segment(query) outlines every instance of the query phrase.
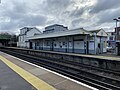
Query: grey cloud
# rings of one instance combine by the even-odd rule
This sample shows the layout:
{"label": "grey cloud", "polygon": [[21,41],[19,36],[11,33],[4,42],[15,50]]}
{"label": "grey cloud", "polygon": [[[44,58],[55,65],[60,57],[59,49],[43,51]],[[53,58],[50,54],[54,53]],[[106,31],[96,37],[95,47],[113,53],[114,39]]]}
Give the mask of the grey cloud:
{"label": "grey cloud", "polygon": [[[79,19],[84,12],[84,11],[88,10],[88,7],[87,6],[85,7],[78,8],[77,6],[75,10],[71,10],[69,9],[68,11],[68,7],[72,6],[70,7],[73,8],[76,3],[76,0],[46,0],[44,3],[45,7],[44,5],[45,8],[43,9],[45,9],[47,14],[50,15],[54,16],[55,20],[54,18],[53,24],[55,22],[59,23],[63,22],[63,24],[67,24],[67,25],[71,27],[70,25],[68,25],[67,20],[68,18],[70,21],[72,26],[73,26],[79,21],[81,21],[81,19],[79,20]],[[82,4],[83,2],[84,4],[83,0],[80,0]],[[78,20],[73,20],[76,19]]]}
{"label": "grey cloud", "polygon": [[[84,12],[84,11],[88,10],[88,7],[87,6],[80,8],[76,7],[76,9],[71,11],[72,10],[68,11],[66,9],[70,6],[74,6],[76,2],[76,0],[47,0],[44,2],[45,6],[45,10],[47,10],[46,14],[47,12],[47,14],[51,14],[58,17],[60,14],[61,16],[65,14],[69,17],[71,18],[80,17]],[[80,0],[81,3],[84,3],[86,1]]]}
{"label": "grey cloud", "polygon": [[13,5],[12,9],[8,10],[10,9],[6,10],[7,11],[3,14],[5,14],[5,16],[9,16],[12,20],[18,20],[25,17],[29,12],[29,7],[25,4],[28,4],[23,2],[22,3],[14,1],[12,4],[13,4],[12,7]]}
{"label": "grey cloud", "polygon": [[74,18],[76,17],[79,17],[84,13],[85,9],[86,8],[78,8],[78,7],[74,10],[70,12],[72,13],[68,16]]}
{"label": "grey cloud", "polygon": [[19,26],[33,26],[44,25],[46,22],[47,18],[45,16],[39,15],[27,15],[21,19],[20,22]]}
{"label": "grey cloud", "polygon": [[24,3],[12,2],[12,8],[9,9],[9,8],[3,11],[2,14],[3,16],[11,18],[10,19],[10,21],[8,22],[2,22],[1,27],[1,29],[5,30],[6,29],[11,29],[18,28],[26,26],[32,26],[36,25],[34,26],[41,25],[42,25],[46,23],[47,17],[43,15],[37,14],[34,15],[34,13],[30,13],[29,15],[29,9],[26,4],[27,3]]}
{"label": "grey cloud", "polygon": [[69,6],[73,3],[75,2],[71,0],[46,0],[42,3],[44,4],[43,8],[44,6],[45,13],[55,15],[53,16],[57,16],[64,12],[67,8]]}
{"label": "grey cloud", "polygon": [[1,28],[2,30],[9,29],[20,28],[26,26],[35,26],[44,25],[46,22],[47,18],[41,15],[24,15],[18,19],[11,19],[10,22],[4,22],[1,24]]}
{"label": "grey cloud", "polygon": [[100,11],[104,11],[104,10],[116,8],[120,6],[120,0],[97,0],[96,4],[94,5],[90,12],[91,13],[99,13]]}
{"label": "grey cloud", "polygon": [[[91,2],[93,1],[91,0],[37,0],[33,1],[29,0],[24,1],[12,0],[4,0],[7,2],[0,6],[0,17],[5,18],[9,18],[8,22],[7,22],[3,20],[3,22],[0,22],[0,29],[3,30],[16,30],[16,28],[20,28],[26,26],[38,26],[43,27],[47,25],[55,24],[56,23],[66,25],[71,28],[80,27],[82,26],[87,27],[98,27],[105,24],[106,25],[108,25],[108,27],[112,27],[108,24],[114,21],[112,19],[119,16],[120,14],[120,10],[119,8],[120,4],[120,0],[97,0],[97,1],[92,7],[91,5],[85,6],[86,3]],[[77,1],[79,1],[79,2],[81,6],[77,7],[77,5],[79,5]],[[90,12],[88,13],[86,15],[86,12]],[[8,2],[9,1],[11,2]]]}
{"label": "grey cloud", "polygon": [[77,18],[79,19],[74,19],[71,23],[72,27],[76,28],[77,27],[81,27],[79,26],[80,24],[84,19],[82,18]]}
{"label": "grey cloud", "polygon": [[113,22],[113,19],[118,17],[120,14],[120,8],[115,10],[113,9],[104,11],[96,15],[96,18],[99,18],[99,22],[98,20],[97,24],[108,23]]}
{"label": "grey cloud", "polygon": [[14,12],[19,13],[23,13],[21,14],[26,13],[27,13],[29,9],[29,6],[28,8],[27,3],[23,2],[20,3],[19,1],[19,3],[15,1],[13,3],[13,8]]}
{"label": "grey cloud", "polygon": [[17,23],[19,22],[13,21],[9,21],[11,22],[7,22],[1,23],[1,25],[0,29],[3,30],[10,30],[16,28],[17,28]]}
{"label": "grey cloud", "polygon": [[[49,8],[57,9],[57,8],[60,9],[60,8],[65,8],[65,7],[69,6],[72,1],[71,0],[47,0],[44,2],[46,4],[46,6],[48,6],[47,8],[49,9]],[[48,7],[50,7],[48,8]]]}

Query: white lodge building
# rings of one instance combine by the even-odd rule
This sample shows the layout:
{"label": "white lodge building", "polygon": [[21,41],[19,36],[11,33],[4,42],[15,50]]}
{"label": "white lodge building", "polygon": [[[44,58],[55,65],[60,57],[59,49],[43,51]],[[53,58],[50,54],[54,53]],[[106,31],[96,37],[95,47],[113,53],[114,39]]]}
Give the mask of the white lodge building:
{"label": "white lodge building", "polygon": [[31,46],[26,47],[29,48],[39,50],[48,50],[62,52],[80,53],[85,54],[97,54],[106,52],[106,47],[107,33],[102,29],[90,31],[87,31],[82,28],[80,28],[72,30],[68,30],[66,26],[65,28],[63,25],[54,24],[56,25],[50,25],[52,26],[45,27],[45,31],[42,33],[41,34],[28,37],[27,38],[31,44]]}
{"label": "white lodge building", "polygon": [[33,43],[29,42],[30,41],[26,38],[36,35],[34,34],[41,34],[41,32],[35,27],[25,27],[21,29],[20,28],[20,33],[18,38],[17,47],[29,48],[33,45],[30,45]]}

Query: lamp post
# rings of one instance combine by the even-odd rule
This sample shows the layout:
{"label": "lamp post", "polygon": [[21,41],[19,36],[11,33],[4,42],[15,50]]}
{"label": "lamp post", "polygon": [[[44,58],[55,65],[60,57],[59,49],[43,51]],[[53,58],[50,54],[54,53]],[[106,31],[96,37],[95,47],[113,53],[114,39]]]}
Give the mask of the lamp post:
{"label": "lamp post", "polygon": [[120,19],[119,21],[120,17],[119,16],[117,20],[117,18],[112,19],[116,21],[116,24],[115,33],[116,31],[115,36],[115,45],[116,43],[115,51],[117,55],[119,54],[118,49],[118,43],[116,42],[117,40],[118,31],[117,30],[117,22],[120,21]]}
{"label": "lamp post", "polygon": [[115,36],[115,41],[116,43],[117,33],[117,25],[118,19],[116,18],[112,19],[116,21],[115,33],[116,31]]}
{"label": "lamp post", "polygon": [[118,17],[119,27],[120,25],[120,17]]}
{"label": "lamp post", "polygon": [[116,21],[116,28],[117,30],[117,25],[118,19],[116,18],[112,19]]}

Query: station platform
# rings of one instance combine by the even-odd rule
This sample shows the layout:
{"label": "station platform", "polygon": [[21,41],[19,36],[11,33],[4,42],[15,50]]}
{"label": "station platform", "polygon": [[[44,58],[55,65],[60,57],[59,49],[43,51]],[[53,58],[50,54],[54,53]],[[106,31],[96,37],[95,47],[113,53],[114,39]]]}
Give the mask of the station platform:
{"label": "station platform", "polygon": [[99,90],[95,88],[85,84],[72,79],[55,72],[52,71],[36,65],[25,61],[15,57],[2,52],[0,52],[0,90]]}

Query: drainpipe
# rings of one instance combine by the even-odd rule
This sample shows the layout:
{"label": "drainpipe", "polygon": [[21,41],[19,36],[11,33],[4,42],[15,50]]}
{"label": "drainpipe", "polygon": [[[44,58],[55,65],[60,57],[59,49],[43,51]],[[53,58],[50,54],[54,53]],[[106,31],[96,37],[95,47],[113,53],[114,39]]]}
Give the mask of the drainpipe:
{"label": "drainpipe", "polygon": [[87,35],[86,33],[86,37],[85,48],[85,54],[87,54]]}
{"label": "drainpipe", "polygon": [[96,33],[94,33],[94,52],[96,55],[96,50],[95,46],[96,42],[95,43],[96,39]]}
{"label": "drainpipe", "polygon": [[72,36],[72,51],[74,54],[74,36]]}

